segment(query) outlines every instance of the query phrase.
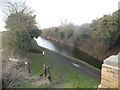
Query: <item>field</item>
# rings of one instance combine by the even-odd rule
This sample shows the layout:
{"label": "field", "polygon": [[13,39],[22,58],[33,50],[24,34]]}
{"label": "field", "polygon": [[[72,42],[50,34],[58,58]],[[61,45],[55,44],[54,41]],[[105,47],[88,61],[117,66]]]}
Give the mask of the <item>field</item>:
{"label": "field", "polygon": [[[30,61],[31,71],[32,75],[38,75],[43,74],[43,64],[45,64],[49,66],[50,66],[51,70],[51,78],[52,76],[51,86],[50,88],[77,88],[97,88],[99,84],[100,83],[96,81],[88,75],[85,74],[77,70],[66,63],[52,58],[53,57],[46,56],[48,55],[43,56],[39,53],[28,53],[27,56]],[[47,85],[33,85],[30,81],[29,83],[27,82],[28,83],[24,83],[20,86],[23,88],[31,88],[40,87],[38,88],[45,86],[43,87],[47,87]]]}

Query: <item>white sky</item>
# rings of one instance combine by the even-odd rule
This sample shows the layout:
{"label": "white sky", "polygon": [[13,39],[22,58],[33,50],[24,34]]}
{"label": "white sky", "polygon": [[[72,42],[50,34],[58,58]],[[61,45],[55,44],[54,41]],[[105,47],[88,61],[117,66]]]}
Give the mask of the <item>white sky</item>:
{"label": "white sky", "polygon": [[[26,0],[26,2],[26,4],[34,10],[35,10],[36,19],[41,28],[46,28],[54,26],[58,26],[60,25],[60,21],[63,20],[63,21],[66,20],[75,24],[76,25],[80,25],[84,23],[89,23],[94,19],[102,17],[105,14],[111,14],[117,10],[118,10],[118,4],[119,0]],[[0,31],[3,30],[4,25],[5,25],[3,21],[4,21],[4,14],[2,12],[2,8],[0,8]],[[7,1],[11,1],[11,2],[15,1],[19,1],[20,2],[25,1],[25,0],[0,0],[0,7],[2,7],[3,3],[3,2]]]}

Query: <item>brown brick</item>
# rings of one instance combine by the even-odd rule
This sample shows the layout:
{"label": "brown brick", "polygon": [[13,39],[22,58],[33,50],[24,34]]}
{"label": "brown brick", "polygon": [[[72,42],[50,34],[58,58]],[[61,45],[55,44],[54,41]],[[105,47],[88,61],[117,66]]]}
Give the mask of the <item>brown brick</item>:
{"label": "brown brick", "polygon": [[108,81],[108,83],[113,81],[111,81],[111,80],[103,78],[102,80],[104,80],[102,81],[107,83]]}
{"label": "brown brick", "polygon": [[104,64],[103,63],[102,68],[111,69],[113,68],[109,65]]}
{"label": "brown brick", "polygon": [[113,77],[113,73],[108,73],[108,77],[111,78]]}
{"label": "brown brick", "polygon": [[[101,89],[102,88],[111,88],[105,85],[101,85]],[[106,89],[104,89],[104,90],[105,90]]]}
{"label": "brown brick", "polygon": [[101,82],[101,88],[110,88],[107,84],[103,83],[103,85]]}
{"label": "brown brick", "polygon": [[109,65],[104,64],[102,65],[101,78],[101,88],[118,88],[119,87],[120,89],[120,68],[116,67],[113,67]]}
{"label": "brown brick", "polygon": [[111,80],[118,82],[118,78],[111,78]]}
{"label": "brown brick", "polygon": [[101,78],[109,79],[107,78],[111,76],[109,76],[104,74],[104,76],[103,74]]}
{"label": "brown brick", "polygon": [[114,74],[118,74],[118,70],[114,70],[114,72],[113,70]]}
{"label": "brown brick", "polygon": [[118,83],[112,83],[111,82],[110,87],[114,88],[118,88]]}
{"label": "brown brick", "polygon": [[118,83],[118,87],[120,87],[120,83]]}
{"label": "brown brick", "polygon": [[115,78],[118,78],[118,75],[117,74],[113,74],[114,79]]}
{"label": "brown brick", "polygon": [[118,85],[118,81],[116,82],[117,81],[113,81],[112,84],[114,84]]}
{"label": "brown brick", "polygon": [[118,88],[118,85],[112,84],[111,83],[110,88]]}

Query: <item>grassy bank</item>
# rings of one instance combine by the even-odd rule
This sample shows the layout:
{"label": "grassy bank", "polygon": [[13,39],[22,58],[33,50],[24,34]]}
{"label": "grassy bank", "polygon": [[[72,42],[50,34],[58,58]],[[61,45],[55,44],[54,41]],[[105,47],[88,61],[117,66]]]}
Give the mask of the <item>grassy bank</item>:
{"label": "grassy bank", "polygon": [[[97,88],[97,87],[99,84],[99,82],[97,82],[87,75],[84,74],[76,70],[65,63],[63,62],[61,62],[57,60],[52,59],[52,57],[47,56],[43,56],[39,53],[28,53],[27,56],[30,61],[31,66],[31,70],[33,75],[38,74],[42,74],[43,72],[43,64],[45,64],[49,66],[50,66],[51,69],[52,83],[57,81],[61,84],[59,84],[54,87],[61,88],[78,88],[76,87],[83,88]],[[34,85],[32,85],[32,82],[31,84],[30,82],[25,84],[21,87],[37,87]],[[38,87],[42,87],[40,86],[36,86]]]}
{"label": "grassy bank", "polygon": [[48,50],[54,53],[61,55],[65,57],[70,58],[78,62],[80,62],[86,65],[91,67],[92,68],[93,68],[98,71],[102,71],[101,70],[85,62],[79,59],[69,56],[67,56],[55,51],[47,49]]}

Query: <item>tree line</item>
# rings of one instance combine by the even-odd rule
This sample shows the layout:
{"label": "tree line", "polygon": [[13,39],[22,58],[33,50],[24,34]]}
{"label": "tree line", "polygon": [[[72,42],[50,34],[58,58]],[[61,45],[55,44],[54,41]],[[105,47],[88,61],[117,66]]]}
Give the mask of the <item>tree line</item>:
{"label": "tree line", "polygon": [[45,29],[42,30],[42,37],[64,43],[64,44],[68,44],[68,45],[76,47],[93,56],[97,58],[102,60],[109,56],[113,54],[117,54],[119,52],[120,48],[120,26],[119,28],[120,24],[119,25],[120,21],[120,10],[117,10],[117,11],[110,15],[102,15],[104,16],[98,19],[93,20],[92,23],[87,23],[80,25],[74,25],[73,23],[63,24],[57,27],[53,27]]}

